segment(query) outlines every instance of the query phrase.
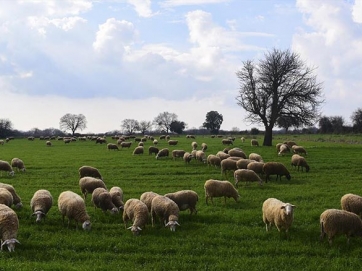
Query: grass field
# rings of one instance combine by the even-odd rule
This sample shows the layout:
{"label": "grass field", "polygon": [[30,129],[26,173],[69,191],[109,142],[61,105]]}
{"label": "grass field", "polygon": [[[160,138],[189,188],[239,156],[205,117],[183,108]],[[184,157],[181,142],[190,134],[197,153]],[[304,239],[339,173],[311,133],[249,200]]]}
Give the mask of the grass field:
{"label": "grass field", "polygon": [[[18,239],[22,243],[17,245],[14,254],[5,250],[0,253],[0,270],[199,270],[360,270],[362,254],[362,240],[353,238],[348,246],[344,236],[337,237],[331,247],[326,240],[319,242],[319,215],[327,208],[340,208],[340,198],[347,193],[362,194],[362,138],[358,136],[326,135],[274,136],[273,144],[289,139],[305,147],[308,151],[307,160],[311,168],[309,173],[295,171],[290,165],[290,155],[282,157],[277,156],[275,147],[250,147],[250,137],[244,144],[237,138],[234,145],[243,149],[245,153],[257,152],[267,161],[278,161],[284,163],[291,172],[292,179],[288,181],[284,178],[280,181],[272,180],[261,187],[255,182],[245,187],[243,183],[239,186],[240,202],[228,199],[225,206],[222,198],[214,198],[214,205],[206,205],[203,185],[207,179],[224,179],[219,170],[194,161],[187,165],[181,160],[174,161],[170,158],[157,160],[147,154],[132,156],[133,147],[119,151],[108,151],[105,146],[90,141],[65,144],[60,141],[53,141],[53,147],[45,147],[45,141],[36,140],[32,142],[25,139],[16,139],[0,147],[0,159],[9,161],[15,156],[25,161],[26,172],[16,172],[14,177],[2,175],[0,182],[12,184],[21,198],[24,206],[21,210],[16,210],[20,224]],[[57,198],[62,191],[71,190],[80,194],[78,168],[83,165],[91,165],[99,169],[108,188],[119,186],[123,189],[125,199],[138,198],[144,191],[152,191],[162,194],[183,189],[191,189],[199,193],[198,214],[190,216],[188,212],[180,212],[179,226],[175,233],[159,225],[153,228],[149,224],[137,238],[124,228],[121,215],[111,215],[93,207],[89,195],[86,200],[87,210],[91,218],[92,230],[88,232],[76,228],[73,222],[69,228],[63,225],[57,206]],[[289,240],[274,228],[266,233],[262,219],[261,208],[263,201],[271,196],[297,206]],[[46,219],[37,225],[31,215],[30,200],[37,189],[47,189],[53,194],[54,204]],[[200,146],[203,141],[208,144],[207,154],[213,154],[224,148],[220,139],[198,136],[196,140]],[[191,151],[191,139],[180,136],[178,145],[169,148]],[[159,140],[159,148],[168,147],[165,141]],[[226,179],[234,181],[230,173]],[[145,144],[146,151],[151,142]],[[258,137],[260,144],[263,138]]]}

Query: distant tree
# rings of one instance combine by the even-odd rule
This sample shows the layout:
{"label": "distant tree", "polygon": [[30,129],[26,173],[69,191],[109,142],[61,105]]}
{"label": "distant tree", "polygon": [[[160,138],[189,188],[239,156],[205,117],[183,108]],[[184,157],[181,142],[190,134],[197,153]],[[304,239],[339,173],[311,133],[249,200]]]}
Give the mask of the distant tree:
{"label": "distant tree", "polygon": [[144,133],[149,130],[152,126],[152,122],[150,121],[140,121],[139,124],[139,130],[142,134],[146,134]]}
{"label": "distant tree", "polygon": [[164,113],[160,113],[154,120],[155,125],[157,125],[160,130],[163,130],[168,134],[170,130],[171,123],[178,120],[176,119],[178,118],[176,114],[167,112],[162,112]]}
{"label": "distant tree", "polygon": [[184,122],[180,121],[173,121],[170,125],[170,131],[173,132],[177,133],[178,134],[182,134],[182,133],[186,127],[186,124]]}
{"label": "distant tree", "polygon": [[332,133],[333,131],[333,127],[329,117],[325,116],[322,116],[319,120],[319,129],[320,133],[324,133],[322,134],[328,133]]}
{"label": "distant tree", "polygon": [[286,132],[288,132],[289,128],[293,127],[297,128],[301,125],[300,124],[296,122],[299,120],[289,116],[282,116],[277,119],[276,126],[281,127],[279,128],[284,128]]}
{"label": "distant tree", "polygon": [[6,119],[0,119],[0,138],[4,138],[8,137],[11,132],[13,128],[12,122],[10,120]]}
{"label": "distant tree", "polygon": [[264,54],[264,59],[260,60],[257,64],[252,61],[248,60],[244,62],[240,70],[236,72],[240,86],[239,94],[236,98],[237,104],[243,108],[248,114],[246,118],[252,123],[260,123],[264,125],[265,130],[263,146],[272,146],[272,137],[273,129],[280,117],[286,117],[294,119],[296,123],[307,126],[313,124],[315,119],[319,117],[319,107],[322,102],[321,84],[317,82],[316,77],[313,73],[314,69],[307,67],[300,58],[298,54],[286,50],[284,51],[275,49]]}
{"label": "distant tree", "polygon": [[140,125],[138,121],[133,119],[124,119],[122,122],[121,126],[125,133],[129,135],[133,134],[134,132],[139,130],[140,129]]}
{"label": "distant tree", "polygon": [[240,132],[240,129],[237,127],[232,127],[231,130],[231,132],[236,133]]}
{"label": "distant tree", "polygon": [[362,132],[362,108],[358,108],[357,110],[353,112],[351,118],[354,132]]}
{"label": "distant tree", "polygon": [[217,111],[208,111],[206,115],[206,119],[204,123],[203,122],[203,127],[204,127],[211,132],[210,133],[214,134],[218,134],[220,129],[220,127],[223,121],[223,115],[218,113]]}
{"label": "distant tree", "polygon": [[336,133],[342,133],[344,129],[344,120],[342,116],[334,116],[330,117],[330,122],[332,126],[333,132]]}
{"label": "distant tree", "polygon": [[87,125],[86,117],[82,114],[77,114],[79,115],[67,113],[60,119],[60,129],[64,131],[70,130],[73,136],[75,132],[75,131],[80,130],[82,130],[81,131],[87,127],[86,125]]}
{"label": "distant tree", "polygon": [[258,135],[260,133],[259,129],[255,128],[251,128],[250,133],[252,135]]}

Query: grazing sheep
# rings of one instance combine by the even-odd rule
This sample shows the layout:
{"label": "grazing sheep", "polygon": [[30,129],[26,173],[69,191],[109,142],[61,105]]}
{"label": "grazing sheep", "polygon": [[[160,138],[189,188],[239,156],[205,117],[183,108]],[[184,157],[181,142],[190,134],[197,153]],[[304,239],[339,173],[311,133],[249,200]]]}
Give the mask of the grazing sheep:
{"label": "grazing sheep", "polygon": [[197,150],[192,150],[191,152],[191,156],[196,160],[196,154]]}
{"label": "grazing sheep", "polygon": [[[0,171],[5,171],[9,172],[8,173],[8,175],[13,176],[14,176],[14,172],[13,169],[9,163],[9,162],[1,160],[0,161]],[[1,176],[2,176],[2,172],[1,172]]]}
{"label": "grazing sheep", "polygon": [[168,140],[168,144],[171,146],[174,146],[178,144],[178,140]]}
{"label": "grazing sheep", "polygon": [[0,140],[0,145],[4,145],[4,140]]}
{"label": "grazing sheep", "polygon": [[201,149],[204,153],[206,151],[208,147],[206,143],[202,143],[201,146],[202,149]]}
{"label": "grazing sheep", "polygon": [[285,154],[290,153],[290,149],[289,146],[283,143],[280,144],[282,145],[278,145],[278,143],[276,146],[278,155],[281,156],[283,156]]}
{"label": "grazing sheep", "polygon": [[113,186],[109,191],[110,194],[112,199],[113,204],[119,209],[119,210],[124,208],[123,195],[123,191],[120,187],[116,186]]}
{"label": "grazing sheep", "polygon": [[26,169],[24,163],[21,159],[17,158],[13,158],[11,161],[11,165],[14,169],[14,167],[17,168],[18,171],[25,171]]}
{"label": "grazing sheep", "polygon": [[166,139],[166,135],[160,135],[159,138],[160,140],[165,139]]}
{"label": "grazing sheep", "polygon": [[201,150],[199,150],[197,151],[196,152],[195,156],[196,160],[197,160],[201,162],[206,163],[207,158],[206,157],[205,153]]}
{"label": "grazing sheep", "polygon": [[198,146],[197,142],[192,142],[191,145],[192,149],[195,150],[196,150]]}
{"label": "grazing sheep", "polygon": [[247,165],[247,169],[251,170],[258,174],[263,174],[264,172],[263,170],[264,162],[258,162],[254,161],[256,162],[252,162]]}
{"label": "grazing sheep", "polygon": [[221,161],[226,159],[230,157],[230,155],[222,151],[220,151],[216,153],[216,157],[217,155],[221,160]]}
{"label": "grazing sheep", "polygon": [[130,142],[122,141],[120,144],[121,148],[130,148],[132,144],[132,142]]}
{"label": "grazing sheep", "polygon": [[208,166],[213,165],[215,167],[220,167],[221,165],[221,161],[220,157],[216,156],[217,155],[210,154],[209,156],[208,154],[207,161]]}
{"label": "grazing sheep", "polygon": [[302,172],[303,172],[303,168],[305,168],[307,173],[308,171],[309,173],[310,168],[305,158],[297,154],[294,154],[291,158],[291,165],[298,168],[298,172],[300,167],[302,168]]}
{"label": "grazing sheep", "polygon": [[159,195],[160,194],[158,194],[154,192],[150,191],[149,192],[145,192],[140,196],[140,200],[144,203],[145,203],[147,207],[149,212],[151,212],[151,205],[153,198]]}
{"label": "grazing sheep", "polygon": [[0,204],[3,204],[9,207],[11,207],[13,203],[13,197],[11,193],[5,188],[0,188]]}
{"label": "grazing sheep", "polygon": [[222,177],[224,174],[226,177],[226,173],[229,169],[229,171],[234,171],[238,168],[237,167],[236,165],[237,161],[229,158],[222,160],[220,166],[221,164],[221,173]]}
{"label": "grazing sheep", "polygon": [[133,155],[137,155],[145,153],[144,152],[144,147],[142,146],[138,146],[134,149],[133,154]]}
{"label": "grazing sheep", "polygon": [[[124,226],[125,224],[125,229],[130,229],[133,234],[138,236],[143,227],[144,228],[148,220],[149,216],[149,211],[145,203],[144,203],[140,200],[133,198],[127,200],[124,206],[123,218]],[[130,219],[133,223],[133,225],[128,228],[127,227],[127,221],[129,221]]]}
{"label": "grazing sheep", "polygon": [[257,140],[255,139],[251,139],[251,146],[259,146],[259,144]]}
{"label": "grazing sheep", "polygon": [[297,145],[296,142],[292,141],[284,141],[283,143],[287,145],[288,145],[288,146],[291,150],[292,146]]}
{"label": "grazing sheep", "polygon": [[91,200],[94,205],[96,208],[100,208],[103,212],[106,212],[108,210],[113,214],[114,214],[118,213],[119,210],[118,209],[113,203],[111,194],[104,188],[100,187],[99,187],[95,189],[94,190],[92,194],[92,198]]}
{"label": "grazing sheep", "polygon": [[139,141],[138,146],[144,146],[144,142],[140,142]]}
{"label": "grazing sheep", "polygon": [[97,178],[101,180],[103,180],[101,175],[98,169],[94,167],[88,166],[84,166],[80,167],[78,171],[79,171],[80,178],[86,177],[90,177]]}
{"label": "grazing sheep", "polygon": [[0,188],[4,188],[8,190],[12,195],[13,199],[13,203],[15,207],[15,208],[19,209],[22,208],[23,204],[22,205],[21,199],[16,192],[13,186],[9,184],[1,183],[0,184]]}
{"label": "grazing sheep", "polygon": [[148,148],[149,152],[149,155],[153,154],[158,155],[156,154],[160,151],[159,150],[157,147],[153,146],[149,146],[149,150]]}
{"label": "grazing sheep", "polygon": [[50,146],[48,147],[52,146],[52,145],[51,141],[46,141],[46,146]]}
{"label": "grazing sheep", "polygon": [[329,243],[331,246],[334,236],[344,234],[347,238],[347,242],[349,245],[349,240],[351,236],[357,236],[362,237],[362,222],[359,216],[354,213],[348,211],[335,209],[326,209],[320,216],[320,228],[321,232],[320,237],[321,242],[327,233]]}
{"label": "grazing sheep", "polygon": [[154,139],[153,142],[154,145],[157,145],[158,144],[158,140],[156,139]]}
{"label": "grazing sheep", "polygon": [[118,144],[108,143],[107,145],[107,149],[110,150],[119,150],[118,146],[116,145]]}
{"label": "grazing sheep", "polygon": [[167,148],[163,148],[165,149],[161,149],[158,153],[157,152],[156,159],[159,159],[161,157],[168,157],[169,155],[169,149]]}
{"label": "grazing sheep", "polygon": [[183,158],[183,157],[186,152],[187,151],[181,150],[173,150],[172,153],[173,160],[175,160],[177,158]]}
{"label": "grazing sheep", "polygon": [[246,169],[238,169],[234,171],[235,186],[238,187],[238,182],[245,181],[245,185],[246,184],[249,182],[259,182],[260,185],[262,185],[262,181],[260,177],[252,170]]}
{"label": "grazing sheep", "polygon": [[52,206],[53,202],[53,198],[51,194],[48,190],[42,189],[40,189],[35,192],[31,200],[30,205],[33,214],[31,215],[36,216],[36,222],[40,222],[41,221],[44,216],[44,219],[46,215]]}
{"label": "grazing sheep", "polygon": [[276,180],[281,179],[282,176],[286,176],[287,180],[290,180],[291,178],[290,174],[286,167],[281,163],[277,162],[266,162],[263,167],[263,170],[266,176],[266,178],[265,182],[268,182],[266,181],[270,180],[270,175],[277,175]]}
{"label": "grazing sheep", "polygon": [[69,138],[64,138],[63,141],[65,144],[69,144],[72,140]]}
{"label": "grazing sheep", "polygon": [[79,195],[71,191],[64,191],[59,195],[58,200],[58,208],[62,216],[63,223],[64,225],[64,221],[65,215],[68,219],[68,228],[71,220],[75,220],[76,228],[78,227],[78,222],[82,223],[82,228],[85,230],[91,230],[91,224],[89,215],[87,214],[85,202]]}
{"label": "grazing sheep", "polygon": [[233,141],[229,139],[222,139],[222,144],[225,145],[233,145]]}
{"label": "grazing sheep", "polygon": [[181,225],[178,223],[179,213],[179,208],[175,202],[169,198],[161,195],[159,195],[154,197],[151,203],[151,214],[152,226],[154,226],[156,217],[158,217],[162,225],[162,221],[164,223],[165,227],[169,227],[171,231],[175,231],[177,225]]}
{"label": "grazing sheep", "polygon": [[198,195],[195,191],[191,190],[183,190],[172,193],[168,193],[164,195],[164,196],[169,198],[175,202],[178,206],[180,211],[183,211],[188,209],[190,210],[190,214],[197,213],[196,205],[198,201]]}
{"label": "grazing sheep", "polygon": [[234,149],[230,149],[228,152],[228,153],[230,156],[239,157],[246,159],[247,158],[246,155],[241,149],[237,148],[232,148]]}
{"label": "grazing sheep", "polygon": [[256,153],[250,153],[249,155],[249,159],[252,160],[259,162],[264,162],[262,157],[260,157],[262,156]]}
{"label": "grazing sheep", "polygon": [[238,192],[235,188],[229,181],[225,180],[225,181],[209,179],[205,182],[204,186],[205,192],[206,202],[207,206],[209,197],[213,205],[213,198],[216,197],[224,197],[224,203],[226,206],[226,197],[230,198],[231,196],[237,203],[240,196]]}
{"label": "grazing sheep", "polygon": [[20,242],[16,239],[19,226],[19,222],[17,214],[9,207],[3,204],[0,204],[0,232],[1,246],[1,250],[3,250],[3,246],[7,246],[9,252],[13,252],[15,249],[15,244]]}
{"label": "grazing sheep", "polygon": [[106,139],[107,138],[102,137],[98,137],[97,139],[96,137],[96,142],[94,143],[99,144],[97,143],[102,144],[107,142]]}
{"label": "grazing sheep", "polygon": [[170,135],[166,135],[165,139],[168,141],[169,139],[170,141]]}
{"label": "grazing sheep", "polygon": [[237,156],[231,156],[227,159],[235,160],[236,161],[244,159],[244,158]]}
{"label": "grazing sheep", "polygon": [[275,225],[279,232],[281,232],[281,230],[285,230],[286,235],[288,236],[288,232],[291,226],[293,221],[294,211],[295,206],[289,203],[285,203],[275,198],[269,198],[265,200],[262,206],[263,221],[266,226],[266,231],[269,231],[273,223]]}
{"label": "grazing sheep", "polygon": [[185,163],[190,163],[190,161],[191,161],[193,157],[189,152],[185,152],[183,156],[183,159]]}
{"label": "grazing sheep", "polygon": [[307,155],[307,152],[304,147],[296,145],[293,145],[292,148],[293,153],[298,154],[302,154]]}
{"label": "grazing sheep", "polygon": [[226,154],[228,154],[229,150],[229,148],[225,148],[221,151],[224,152]]}
{"label": "grazing sheep", "polygon": [[245,138],[243,137],[240,138],[241,142],[245,143],[243,142],[245,142]]}
{"label": "grazing sheep", "polygon": [[345,194],[341,199],[341,206],[342,210],[348,211],[354,213],[360,217],[362,217],[362,197],[358,195],[349,193],[350,194]]}
{"label": "grazing sheep", "polygon": [[79,180],[79,184],[81,191],[84,196],[84,199],[86,199],[87,193],[92,194],[95,189],[100,187],[106,189],[107,189],[105,184],[102,180],[92,177],[84,177]]}
{"label": "grazing sheep", "polygon": [[186,135],[186,138],[190,138],[195,139],[195,136],[193,135]]}
{"label": "grazing sheep", "polygon": [[247,169],[248,164],[254,162],[255,162],[255,160],[245,159],[241,159],[236,162],[237,169]]}

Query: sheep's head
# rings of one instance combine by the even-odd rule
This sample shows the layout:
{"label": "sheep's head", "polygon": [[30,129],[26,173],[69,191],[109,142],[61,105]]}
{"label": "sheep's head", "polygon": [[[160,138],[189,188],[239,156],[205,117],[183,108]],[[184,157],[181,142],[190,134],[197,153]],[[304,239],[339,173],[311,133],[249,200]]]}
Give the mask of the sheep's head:
{"label": "sheep's head", "polygon": [[16,204],[15,207],[17,209],[21,209],[23,206],[24,205],[20,202]]}
{"label": "sheep's head", "polygon": [[17,243],[21,244],[20,243],[17,239],[13,238],[11,239],[5,240],[5,241],[1,243],[1,250],[3,250],[3,246],[6,245],[7,245],[9,252],[13,252],[15,249],[15,244]]}
{"label": "sheep's head", "polygon": [[9,174],[10,176],[14,176],[15,172],[14,171],[10,171]]}
{"label": "sheep's head", "polygon": [[289,203],[287,203],[283,205],[282,204],[281,209],[284,209],[286,215],[291,216],[293,215],[293,211],[295,207],[296,206]]}
{"label": "sheep's head", "polygon": [[82,228],[85,230],[91,230],[91,222],[89,220],[85,221],[82,225]]}
{"label": "sheep's head", "polygon": [[165,227],[169,227],[170,229],[170,230],[174,232],[176,229],[177,224],[179,226],[181,225],[177,222],[179,221],[175,221],[171,220],[165,224]]}
{"label": "sheep's head", "polygon": [[43,217],[45,217],[46,214],[40,210],[36,211],[31,215],[36,216],[36,222],[40,222]]}
{"label": "sheep's head", "polygon": [[128,228],[126,229],[130,229],[134,236],[135,235],[139,235],[141,230],[143,229],[141,227],[132,225],[133,226],[131,226]]}
{"label": "sheep's head", "polygon": [[116,207],[114,207],[110,210],[111,214],[118,214],[119,213],[119,209]]}

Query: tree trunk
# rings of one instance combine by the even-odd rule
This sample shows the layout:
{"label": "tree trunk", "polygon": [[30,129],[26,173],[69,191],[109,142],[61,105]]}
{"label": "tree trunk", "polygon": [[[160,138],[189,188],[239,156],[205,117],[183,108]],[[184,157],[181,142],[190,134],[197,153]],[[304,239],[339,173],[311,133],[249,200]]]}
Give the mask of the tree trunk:
{"label": "tree trunk", "polygon": [[273,138],[272,129],[273,127],[271,126],[265,126],[265,132],[263,146],[272,146],[272,136]]}

